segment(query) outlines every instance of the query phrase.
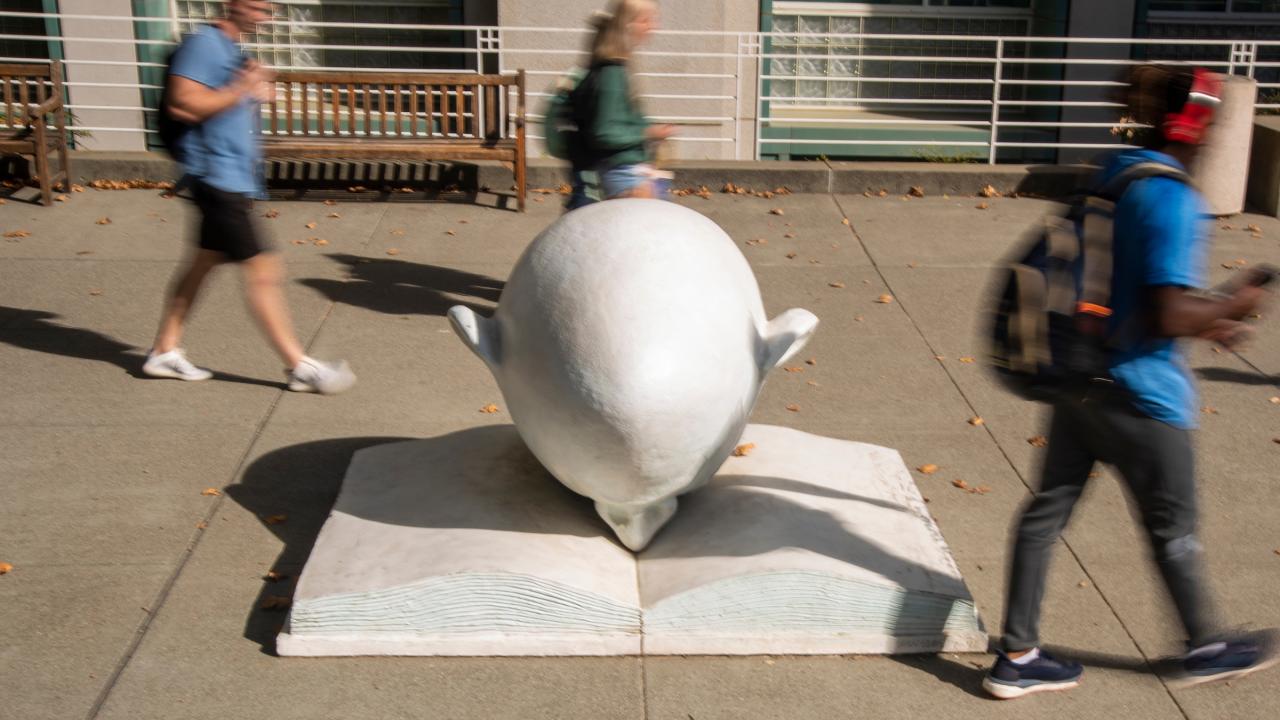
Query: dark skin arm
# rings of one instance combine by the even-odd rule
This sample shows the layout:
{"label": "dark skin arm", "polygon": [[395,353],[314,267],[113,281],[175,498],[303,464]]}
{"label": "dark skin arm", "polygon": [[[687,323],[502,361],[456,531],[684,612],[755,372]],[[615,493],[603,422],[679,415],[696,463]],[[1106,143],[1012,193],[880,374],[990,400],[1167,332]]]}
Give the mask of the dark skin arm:
{"label": "dark skin arm", "polygon": [[1234,346],[1247,338],[1252,329],[1242,320],[1258,308],[1270,293],[1265,289],[1249,284],[1247,279],[1223,297],[1217,298],[1204,297],[1193,293],[1182,287],[1157,287],[1149,290],[1154,332],[1162,337],[1197,337],[1217,342],[1228,347]]}

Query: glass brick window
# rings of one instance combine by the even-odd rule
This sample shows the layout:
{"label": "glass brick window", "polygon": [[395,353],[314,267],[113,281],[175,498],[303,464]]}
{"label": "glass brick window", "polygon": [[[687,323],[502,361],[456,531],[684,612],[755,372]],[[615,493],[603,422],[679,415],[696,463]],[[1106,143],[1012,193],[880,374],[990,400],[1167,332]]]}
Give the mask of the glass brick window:
{"label": "glass brick window", "polygon": [[[462,23],[462,0],[308,0],[277,0],[273,3],[275,23],[263,26],[250,42],[268,46],[255,49],[257,56],[266,63],[282,69],[326,68],[345,69],[368,69],[447,70],[464,68],[466,61],[462,54],[449,49],[462,47],[464,38],[461,31],[384,27],[388,25],[457,25]],[[185,29],[189,22],[200,22],[221,16],[223,3],[219,0],[177,0],[177,13]],[[410,48],[445,48],[441,52],[381,50],[392,46]],[[317,27],[312,23],[345,23],[355,27]],[[317,45],[343,46],[335,48],[312,48]]]}
{"label": "glass brick window", "polygon": [[[859,99],[989,99],[992,88],[987,83],[930,82],[936,80],[992,80],[995,66],[990,62],[968,62],[943,58],[994,57],[995,41],[955,38],[962,35],[1013,36],[1030,34],[1030,0],[933,0],[934,11],[905,12],[911,3],[896,2],[892,5],[856,5],[831,3],[832,14],[787,14],[785,4],[774,5],[772,32],[785,34],[771,38],[768,59],[769,96],[776,105],[837,104],[857,105]],[[932,37],[915,39],[876,38],[877,34],[924,35]],[[1026,52],[1025,46],[1006,44],[1006,55],[1015,56]],[[1009,11],[974,13],[971,7],[1013,8]],[[1024,66],[1013,66],[1010,70],[1020,73]],[[914,3],[923,10],[924,0]]]}

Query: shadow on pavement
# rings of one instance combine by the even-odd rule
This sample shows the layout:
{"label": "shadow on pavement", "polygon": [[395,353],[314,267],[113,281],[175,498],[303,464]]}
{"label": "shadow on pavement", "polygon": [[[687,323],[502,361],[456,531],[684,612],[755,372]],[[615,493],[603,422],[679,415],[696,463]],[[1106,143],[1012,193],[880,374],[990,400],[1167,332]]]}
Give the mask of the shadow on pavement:
{"label": "shadow on pavement", "polygon": [[345,266],[350,276],[345,280],[306,278],[297,282],[323,293],[329,300],[388,314],[401,315],[444,315],[453,305],[464,305],[484,314],[492,315],[505,283],[501,280],[450,268],[399,260],[373,259],[346,254],[328,254],[330,259]]}
{"label": "shadow on pavement", "polygon": [[1198,368],[1194,371],[1199,379],[1210,382],[1225,382],[1249,385],[1273,385],[1280,386],[1280,377],[1268,375],[1256,372],[1244,371],[1229,368],[1214,367],[1210,368]]}
{"label": "shadow on pavement", "polygon": [[[6,326],[0,329],[0,342],[32,351],[107,363],[119,367],[132,377],[140,379],[154,379],[140,373],[145,351],[93,330],[63,325],[52,322],[61,316],[47,311],[0,306],[0,315]],[[214,371],[213,380],[262,386],[283,389],[285,384]]]}

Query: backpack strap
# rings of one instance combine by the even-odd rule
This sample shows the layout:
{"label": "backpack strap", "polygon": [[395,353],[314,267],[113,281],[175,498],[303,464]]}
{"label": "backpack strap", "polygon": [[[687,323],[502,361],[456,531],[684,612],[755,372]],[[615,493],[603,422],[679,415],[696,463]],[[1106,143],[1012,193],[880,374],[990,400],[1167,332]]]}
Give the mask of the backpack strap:
{"label": "backpack strap", "polygon": [[1191,185],[1191,179],[1186,172],[1164,163],[1147,160],[1127,167],[1085,199],[1082,220],[1082,231],[1084,246],[1084,263],[1081,296],[1075,312],[1103,319],[1111,317],[1110,299],[1113,270],[1114,220],[1115,207],[1133,182],[1153,177],[1166,177]]}

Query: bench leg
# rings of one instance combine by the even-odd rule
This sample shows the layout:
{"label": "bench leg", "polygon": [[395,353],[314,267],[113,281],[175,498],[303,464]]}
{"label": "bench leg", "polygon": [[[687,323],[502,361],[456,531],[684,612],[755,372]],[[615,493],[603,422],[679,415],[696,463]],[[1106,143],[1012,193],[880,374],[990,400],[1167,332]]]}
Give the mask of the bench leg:
{"label": "bench leg", "polygon": [[523,156],[517,158],[515,166],[515,177],[517,188],[518,211],[522,213],[526,211],[527,185],[526,176],[526,165]]}
{"label": "bench leg", "polygon": [[46,143],[46,134],[43,123],[38,122],[33,125],[35,145],[33,153],[35,164],[41,190],[42,201],[45,206],[51,206],[53,201],[51,189],[52,181],[48,154],[49,150]]}
{"label": "bench leg", "polygon": [[70,192],[71,188],[70,178],[71,178],[68,148],[64,132],[58,146],[59,165],[62,179],[62,187],[65,192]]}

